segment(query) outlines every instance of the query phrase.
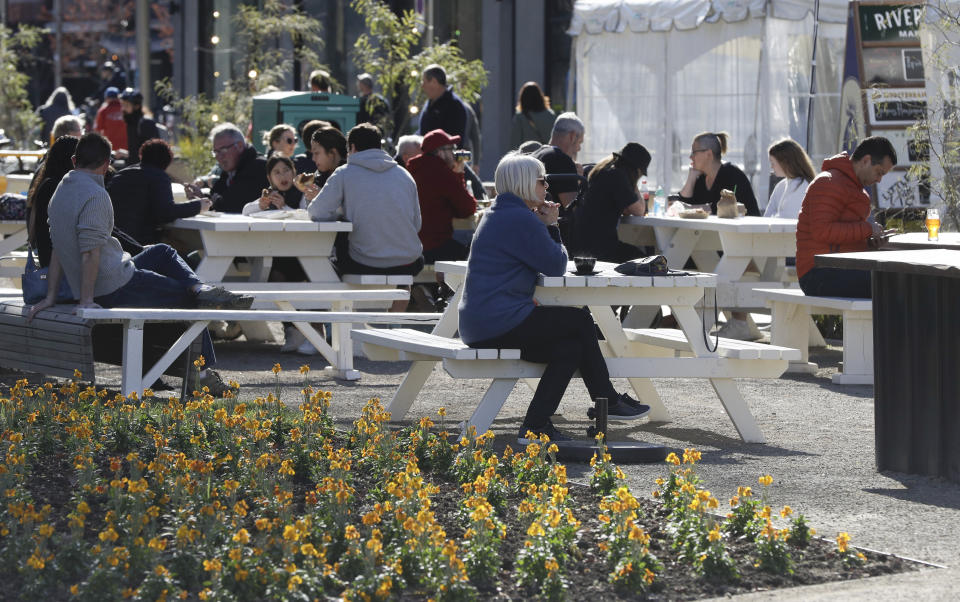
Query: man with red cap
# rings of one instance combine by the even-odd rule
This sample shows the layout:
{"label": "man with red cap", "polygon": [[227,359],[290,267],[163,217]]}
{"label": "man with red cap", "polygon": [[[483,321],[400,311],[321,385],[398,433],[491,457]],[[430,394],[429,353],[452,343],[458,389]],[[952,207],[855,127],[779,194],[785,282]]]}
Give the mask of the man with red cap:
{"label": "man with red cap", "polygon": [[470,249],[453,238],[453,219],[469,217],[476,211],[476,201],[467,188],[464,175],[465,163],[457,159],[454,154],[455,147],[461,140],[461,136],[452,136],[441,129],[435,129],[425,135],[421,145],[421,153],[408,161],[407,167],[416,182],[422,218],[422,225],[419,236],[422,243],[425,262],[431,264],[438,260],[465,260]]}

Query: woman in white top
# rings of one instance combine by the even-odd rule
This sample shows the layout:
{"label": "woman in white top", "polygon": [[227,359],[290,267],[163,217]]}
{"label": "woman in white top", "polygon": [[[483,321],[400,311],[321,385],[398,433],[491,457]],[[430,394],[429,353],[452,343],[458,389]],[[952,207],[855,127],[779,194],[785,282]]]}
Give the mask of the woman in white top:
{"label": "woman in white top", "polygon": [[770,146],[768,151],[772,170],[774,175],[783,178],[775,187],[764,212],[764,217],[779,217],[797,219],[807,187],[815,176],[815,172],[809,157],[801,146],[794,140],[788,138],[777,142]]}

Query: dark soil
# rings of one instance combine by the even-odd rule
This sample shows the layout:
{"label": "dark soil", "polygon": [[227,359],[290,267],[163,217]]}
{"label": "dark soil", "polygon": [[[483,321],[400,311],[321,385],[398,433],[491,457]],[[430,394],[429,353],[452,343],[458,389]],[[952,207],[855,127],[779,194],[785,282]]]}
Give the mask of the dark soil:
{"label": "dark soil", "polygon": [[[894,556],[864,551],[867,561],[860,566],[847,567],[837,555],[835,542],[815,539],[804,549],[793,548],[791,552],[795,563],[793,575],[774,574],[753,567],[753,542],[740,540],[728,543],[728,550],[737,563],[740,579],[732,582],[712,581],[697,576],[671,547],[671,539],[663,530],[667,514],[659,503],[646,499],[638,499],[641,505],[642,526],[651,536],[650,549],[663,565],[664,571],[658,575],[649,595],[623,596],[614,591],[607,581],[609,571],[603,554],[597,546],[600,523],[597,519],[599,498],[584,485],[571,484],[567,503],[581,522],[581,535],[576,556],[564,571],[571,592],[575,592],[577,597],[593,601],[633,599],[664,600],[692,600],[830,582],[851,580],[921,569],[919,564]],[[513,579],[513,562],[527,537],[514,516],[505,517],[507,532],[501,550],[500,585],[493,591],[481,592],[482,598],[504,600],[530,600],[530,593],[520,589]],[[433,500],[432,508],[452,539],[462,537],[463,527],[455,515],[462,496],[455,484],[436,482],[440,487]]]}

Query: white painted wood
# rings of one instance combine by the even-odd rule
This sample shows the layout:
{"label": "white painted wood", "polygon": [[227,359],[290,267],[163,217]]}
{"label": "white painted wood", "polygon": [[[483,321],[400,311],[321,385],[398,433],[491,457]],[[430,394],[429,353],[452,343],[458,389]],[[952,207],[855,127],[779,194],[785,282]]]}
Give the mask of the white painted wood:
{"label": "white painted wood", "polygon": [[[738,359],[773,359],[800,360],[801,352],[796,348],[723,338],[719,338],[717,353],[720,357],[726,357]],[[632,341],[639,341],[654,345],[662,346],[681,351],[692,352],[692,348],[683,331],[675,329],[625,329],[626,337]]]}
{"label": "white painted wood", "polygon": [[441,314],[431,313],[357,312],[285,311],[190,309],[120,308],[81,308],[77,310],[77,316],[103,321],[121,321],[138,319],[154,322],[177,322],[201,320],[250,321],[285,321],[292,320],[328,323],[341,322],[409,324],[436,324]]}
{"label": "white painted wood", "polygon": [[[207,322],[195,322],[177,339],[165,353],[143,377],[140,384],[136,389],[138,393],[142,392],[141,387],[149,386],[157,380],[163,373],[178,357],[185,350],[186,350],[207,326]],[[125,395],[129,395],[130,391],[123,390]]]}
{"label": "white painted wood", "polygon": [[487,432],[517,382],[516,378],[495,378],[488,387],[479,403],[470,418],[463,426],[462,435],[470,432],[471,427],[475,427],[477,435]]}
{"label": "white painted wood", "polygon": [[[612,358],[605,359],[611,378],[643,379],[658,378],[699,378],[716,379],[739,378],[778,378],[788,366],[786,360],[741,360],[717,357],[698,358],[694,357],[642,357]],[[444,369],[455,378],[469,378],[473,379],[506,377],[513,378],[541,378],[545,365],[518,360],[470,360],[449,358],[443,360]]]}
{"label": "white painted wood", "polygon": [[717,378],[710,381],[714,389],[721,401],[727,413],[742,439],[748,443],[765,443],[765,439],[747,404],[733,380],[728,378]]}
{"label": "white painted wood", "polygon": [[810,314],[840,314],[843,318],[844,333],[842,370],[831,377],[834,384],[874,384],[873,357],[872,299],[806,296],[801,289],[757,289],[757,293],[767,298],[772,310],[771,343],[794,346],[801,351],[801,358],[790,363],[787,372],[814,373],[819,366],[809,360],[809,347],[811,343]]}
{"label": "white painted wood", "polygon": [[128,395],[132,392],[142,392],[143,388],[142,378],[143,374],[142,368],[143,348],[143,333],[144,321],[135,321],[130,322],[124,329],[123,336],[123,355],[122,380],[121,387],[124,395]]}

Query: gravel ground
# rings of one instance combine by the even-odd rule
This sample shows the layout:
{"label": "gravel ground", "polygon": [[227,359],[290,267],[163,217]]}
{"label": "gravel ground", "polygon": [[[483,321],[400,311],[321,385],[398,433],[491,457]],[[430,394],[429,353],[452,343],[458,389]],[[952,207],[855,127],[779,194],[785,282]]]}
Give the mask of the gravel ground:
{"label": "gravel ground", "polygon": [[[956,531],[960,521],[960,485],[939,479],[876,471],[874,461],[873,386],[834,386],[830,380],[842,357],[839,348],[830,347],[810,353],[822,369],[815,375],[789,375],[777,380],[743,379],[738,382],[767,439],[767,444],[743,444],[706,380],[661,379],[654,384],[674,418],[669,424],[652,424],[645,421],[611,429],[610,439],[658,442],[675,451],[694,446],[704,454],[697,471],[707,486],[721,501],[731,496],[741,484],[758,489],[757,476],[770,473],[775,479],[768,498],[774,507],[787,504],[806,515],[818,534],[832,539],[840,531],[849,532],[855,545],[949,567],[943,570],[751,595],[761,599],[780,599],[873,598],[878,600],[921,599],[956,599],[954,589],[960,582],[960,561],[956,548]],[[322,372],[323,358],[281,354],[277,343],[250,344],[242,340],[217,344],[220,374],[241,384],[241,398],[251,398],[274,392],[279,384],[283,401],[296,404],[302,381],[297,369],[305,363],[314,367],[307,380],[313,386],[333,392],[332,412],[339,423],[348,427],[369,397],[380,397],[386,404],[402,379],[408,364],[354,360],[363,377],[353,382],[338,380]],[[440,405],[447,407],[449,425],[467,418],[485,388],[486,381],[454,380],[437,368],[407,417],[435,416]],[[568,390],[554,423],[568,433],[586,439],[588,394],[578,380]],[[515,436],[531,394],[526,385],[518,384],[493,426],[499,446],[516,445]],[[664,464],[622,466],[635,493],[650,495],[656,477],[667,474]],[[119,369],[98,364],[98,385],[119,386]],[[585,481],[589,472],[586,465],[568,465],[570,478]],[[269,369],[278,362],[284,370],[276,378]],[[619,391],[627,388],[626,381],[615,382]]]}

